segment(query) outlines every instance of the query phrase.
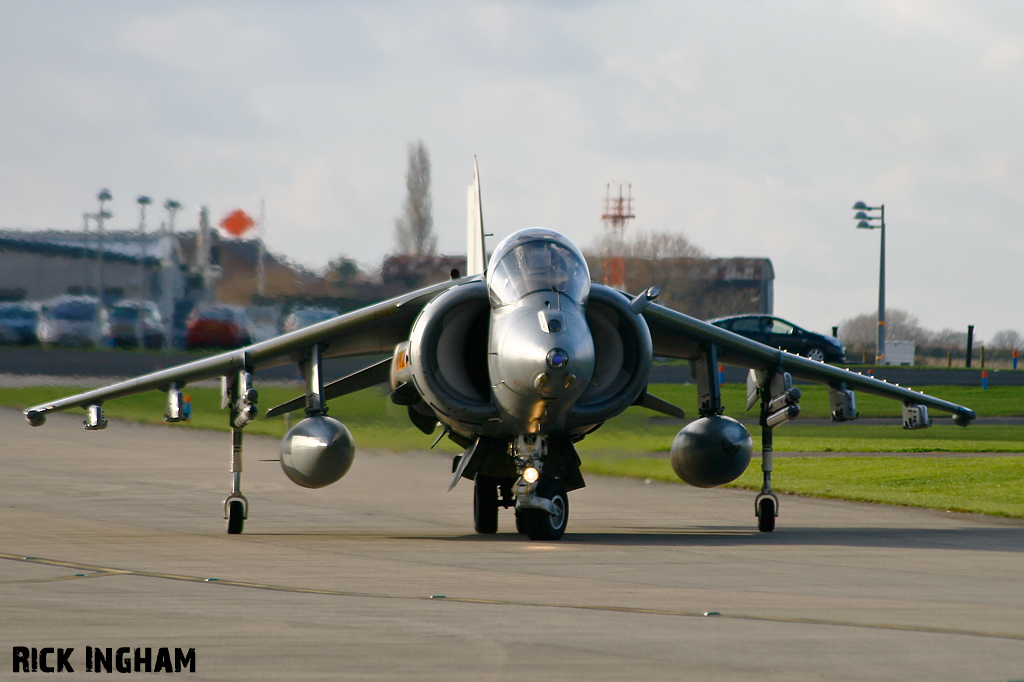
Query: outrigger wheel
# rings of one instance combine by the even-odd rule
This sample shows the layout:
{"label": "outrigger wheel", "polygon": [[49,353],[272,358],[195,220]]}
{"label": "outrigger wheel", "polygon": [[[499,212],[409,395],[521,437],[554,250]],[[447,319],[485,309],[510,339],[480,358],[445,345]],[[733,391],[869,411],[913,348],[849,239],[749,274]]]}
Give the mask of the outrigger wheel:
{"label": "outrigger wheel", "polygon": [[758,527],[760,532],[772,532],[775,527],[776,513],[775,500],[769,496],[759,498],[757,507]]}
{"label": "outrigger wheel", "polygon": [[559,512],[551,514],[544,510],[531,508],[518,510],[519,516],[523,529],[530,540],[558,540],[563,536],[567,525],[569,507],[566,489],[559,479],[548,477],[543,477],[538,484],[535,491],[536,495],[550,500]]}
{"label": "outrigger wheel", "polygon": [[227,512],[227,534],[241,534],[243,529],[245,512],[243,502],[239,500],[233,500],[229,502]]}

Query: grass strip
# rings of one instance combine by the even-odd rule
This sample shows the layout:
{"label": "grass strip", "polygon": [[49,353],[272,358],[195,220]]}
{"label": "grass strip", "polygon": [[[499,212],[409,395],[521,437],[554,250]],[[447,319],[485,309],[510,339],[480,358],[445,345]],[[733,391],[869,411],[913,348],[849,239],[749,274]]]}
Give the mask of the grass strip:
{"label": "grass strip", "polygon": [[[973,512],[1024,519],[1024,457],[950,458],[926,457],[846,457],[777,457],[773,482],[777,491],[831,498]],[[966,428],[943,425],[920,431],[904,431],[896,426],[875,426],[852,423],[825,426],[801,425],[796,421],[775,431],[776,452],[1024,452],[1024,425],[977,425]],[[679,483],[666,455],[680,424],[636,407],[605,425],[578,445],[585,470],[592,474],[626,476]],[[358,446],[402,451],[423,450],[434,440],[410,425],[404,408],[392,404],[383,389],[376,387],[331,401],[330,411],[352,430]],[[105,403],[108,418],[163,425],[164,394],[152,392]],[[226,413],[220,410],[220,396],[218,388],[190,387],[192,422],[164,427],[228,430]],[[81,391],[72,387],[48,386],[27,388],[0,388],[0,405],[21,409]],[[294,397],[300,389],[273,386],[260,388],[260,404],[264,409]],[[260,418],[246,428],[247,432],[282,438],[286,423],[282,418],[267,420]],[[756,458],[745,474],[730,486],[760,489],[761,475]],[[1024,393],[1019,387],[1000,398],[999,410],[1008,415]],[[688,387],[668,386],[679,393],[650,392],[683,405]],[[445,438],[437,448],[456,453],[460,449]],[[758,429],[753,428],[755,451],[760,449]],[[631,456],[635,453],[657,453],[661,456]]]}
{"label": "grass strip", "polygon": [[[826,498],[985,514],[1024,519],[1024,457],[954,458],[924,457],[787,457],[774,459],[773,489],[777,492]],[[683,485],[675,474],[667,458],[638,457],[634,458],[586,458],[582,469],[588,473],[649,479]],[[762,477],[759,460],[755,458],[742,477],[724,487],[760,490]]]}

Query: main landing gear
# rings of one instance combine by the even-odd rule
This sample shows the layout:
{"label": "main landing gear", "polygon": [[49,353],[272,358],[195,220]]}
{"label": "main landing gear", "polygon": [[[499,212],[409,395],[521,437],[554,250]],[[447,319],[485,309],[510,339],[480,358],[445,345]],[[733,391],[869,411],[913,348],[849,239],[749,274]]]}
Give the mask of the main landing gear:
{"label": "main landing gear", "polygon": [[477,533],[486,534],[495,534],[498,529],[498,513],[500,508],[506,508],[515,506],[515,500],[512,494],[513,479],[487,476],[477,473],[474,480],[474,526]]}

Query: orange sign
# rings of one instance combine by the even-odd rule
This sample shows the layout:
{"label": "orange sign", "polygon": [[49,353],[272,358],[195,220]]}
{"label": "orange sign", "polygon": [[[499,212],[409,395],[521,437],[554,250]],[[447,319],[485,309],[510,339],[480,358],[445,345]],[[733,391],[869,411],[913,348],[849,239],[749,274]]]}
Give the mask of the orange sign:
{"label": "orange sign", "polygon": [[240,209],[236,209],[225,217],[220,224],[225,231],[235,236],[241,236],[257,224],[250,216]]}

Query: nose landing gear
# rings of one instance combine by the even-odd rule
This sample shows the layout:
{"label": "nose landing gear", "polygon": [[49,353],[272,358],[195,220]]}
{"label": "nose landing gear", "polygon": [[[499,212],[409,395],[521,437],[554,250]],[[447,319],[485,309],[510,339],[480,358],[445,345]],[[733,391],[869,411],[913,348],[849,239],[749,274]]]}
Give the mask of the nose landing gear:
{"label": "nose landing gear", "polygon": [[569,506],[565,485],[557,478],[543,474],[544,457],[547,453],[547,441],[545,435],[518,436],[513,448],[513,454],[520,477],[514,485],[516,504],[516,529],[526,534],[529,539],[545,541],[560,539],[564,534],[567,525]]}
{"label": "nose landing gear", "polygon": [[523,530],[529,539],[541,541],[558,540],[563,536],[567,525],[569,507],[567,495],[564,484],[558,479],[550,477],[544,477],[537,482],[533,495],[537,503],[547,502],[543,507],[526,507],[518,510],[522,522]]}

